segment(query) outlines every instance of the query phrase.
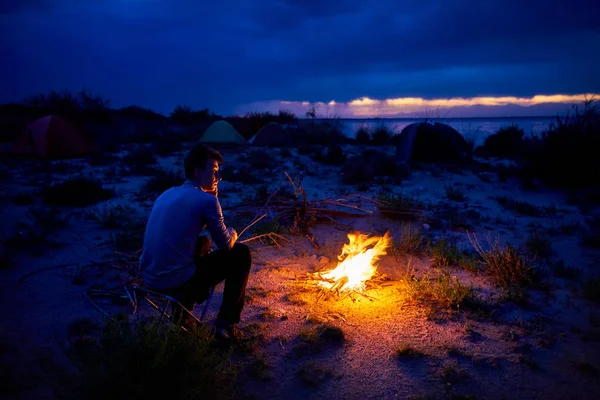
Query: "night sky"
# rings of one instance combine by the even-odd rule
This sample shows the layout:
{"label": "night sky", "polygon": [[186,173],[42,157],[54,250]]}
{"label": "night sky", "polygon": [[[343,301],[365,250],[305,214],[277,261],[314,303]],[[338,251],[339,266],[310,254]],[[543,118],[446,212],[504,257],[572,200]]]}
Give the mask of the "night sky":
{"label": "night sky", "polygon": [[19,101],[30,95],[65,89],[75,92],[83,88],[110,99],[113,108],[134,104],[167,114],[179,103],[196,109],[207,108],[225,116],[250,111],[289,109],[301,114],[309,102],[318,102],[318,112],[323,115],[358,116],[390,116],[441,110],[447,116],[548,115],[584,99],[585,94],[600,93],[600,2],[596,0],[560,0],[537,1],[515,0],[221,0],[0,0],[0,56],[2,60],[0,103]]}

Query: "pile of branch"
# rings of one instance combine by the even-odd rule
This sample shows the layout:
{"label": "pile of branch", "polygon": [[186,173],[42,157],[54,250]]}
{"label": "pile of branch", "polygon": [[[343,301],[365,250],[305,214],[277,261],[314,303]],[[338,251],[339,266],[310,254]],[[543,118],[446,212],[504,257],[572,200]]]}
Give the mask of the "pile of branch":
{"label": "pile of branch", "polygon": [[393,284],[385,274],[378,273],[373,277],[365,282],[365,290],[361,291],[355,290],[342,290],[342,287],[347,283],[348,279],[347,277],[343,277],[335,281],[334,280],[325,278],[319,271],[314,273],[307,273],[305,276],[297,278],[297,280],[306,283],[316,286],[323,282],[327,282],[331,284],[331,287],[321,287],[317,296],[317,301],[324,300],[334,297],[341,300],[347,297],[356,302],[359,295],[370,300],[376,300],[376,298],[367,294],[368,291],[382,289],[382,288]]}
{"label": "pile of branch", "polygon": [[[311,230],[314,224],[320,222],[332,222],[338,224],[334,217],[347,218],[358,218],[372,215],[373,210],[363,208],[356,204],[362,202],[351,196],[345,198],[314,200],[309,201],[300,179],[293,180],[286,171],[287,179],[291,185],[292,191],[286,190],[279,187],[270,194],[264,204],[258,204],[254,202],[248,202],[241,204],[238,208],[249,206],[260,206],[258,216],[242,232],[242,233],[262,219],[268,216],[270,221],[277,221],[286,226],[290,226],[289,233],[305,236],[317,250],[319,246]],[[242,241],[242,243],[254,240],[263,240],[267,239],[277,245],[282,241],[287,239],[278,232],[267,232]]]}

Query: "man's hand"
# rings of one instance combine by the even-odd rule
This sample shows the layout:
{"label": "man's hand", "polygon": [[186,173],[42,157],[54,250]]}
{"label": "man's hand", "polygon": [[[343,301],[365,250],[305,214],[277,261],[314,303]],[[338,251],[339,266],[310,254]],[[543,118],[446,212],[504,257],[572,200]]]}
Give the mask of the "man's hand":
{"label": "man's hand", "polygon": [[238,234],[236,230],[232,228],[227,228],[228,233],[229,233],[232,238],[232,244],[234,244],[236,243],[238,238]]}

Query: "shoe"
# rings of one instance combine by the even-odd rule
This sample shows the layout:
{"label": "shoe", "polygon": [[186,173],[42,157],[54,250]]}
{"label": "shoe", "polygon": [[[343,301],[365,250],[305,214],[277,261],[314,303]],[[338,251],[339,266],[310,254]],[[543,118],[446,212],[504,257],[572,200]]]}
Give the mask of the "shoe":
{"label": "shoe", "polygon": [[226,342],[235,344],[239,343],[242,338],[242,334],[235,324],[231,325],[215,325],[214,329],[215,339]]}

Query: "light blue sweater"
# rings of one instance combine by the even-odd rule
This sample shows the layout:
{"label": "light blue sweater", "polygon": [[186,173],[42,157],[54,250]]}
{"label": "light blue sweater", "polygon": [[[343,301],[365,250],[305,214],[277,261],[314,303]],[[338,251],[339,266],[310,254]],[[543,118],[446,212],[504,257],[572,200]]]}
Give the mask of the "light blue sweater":
{"label": "light blue sweater", "polygon": [[195,270],[194,255],[197,237],[207,227],[213,241],[219,249],[230,249],[233,244],[233,239],[227,230],[218,198],[197,188],[191,181],[186,181],[183,185],[168,189],[156,199],[147,223],[144,239],[142,254],[140,260],[140,270],[146,286],[158,290],[170,289],[179,286],[191,278]]}

